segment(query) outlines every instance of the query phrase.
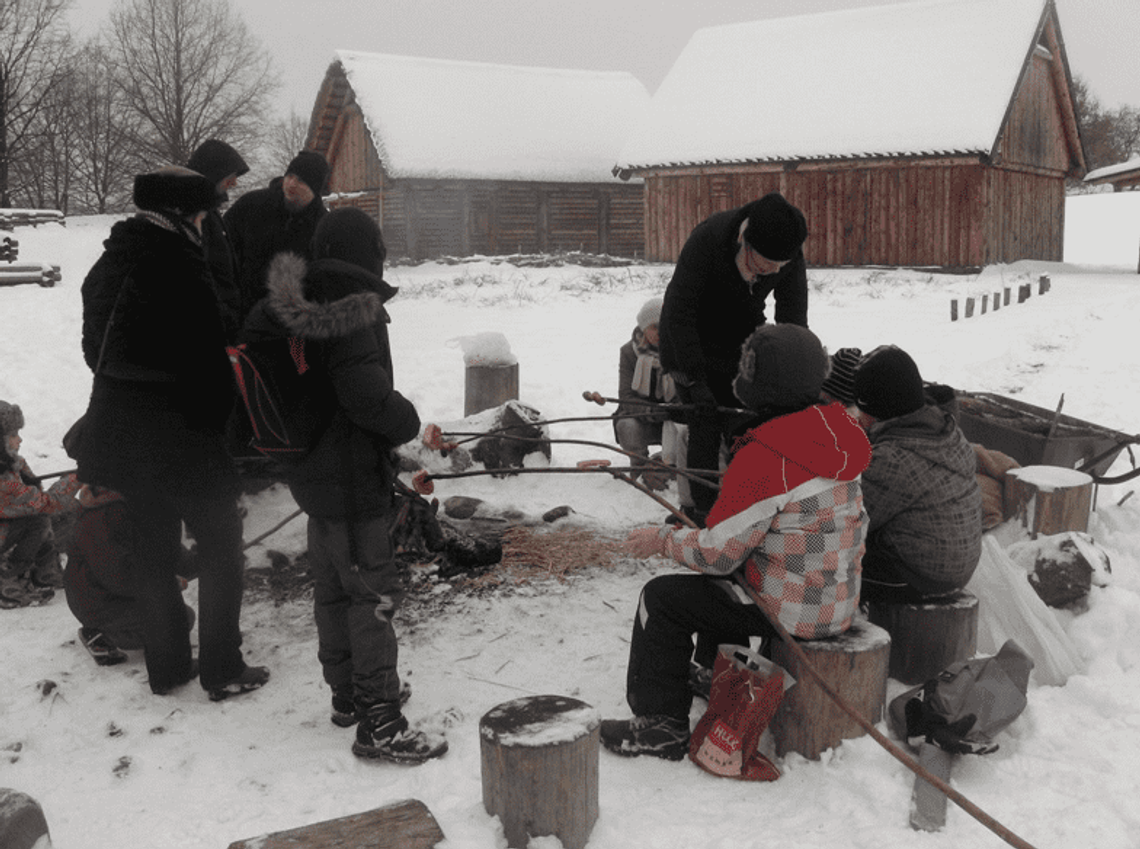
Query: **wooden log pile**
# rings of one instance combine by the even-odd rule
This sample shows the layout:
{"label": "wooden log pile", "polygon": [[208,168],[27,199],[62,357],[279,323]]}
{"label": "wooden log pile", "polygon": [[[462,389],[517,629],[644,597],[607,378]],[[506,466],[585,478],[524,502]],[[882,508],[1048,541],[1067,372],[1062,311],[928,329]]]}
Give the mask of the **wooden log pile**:
{"label": "wooden log pile", "polygon": [[18,240],[10,233],[4,233],[0,235],[0,260],[7,262],[14,262],[18,256]]}
{"label": "wooden log pile", "polygon": [[0,209],[0,229],[11,229],[18,226],[36,226],[42,223],[64,223],[65,219],[62,211],[51,209],[24,209],[11,208],[7,209]]}
{"label": "wooden log pile", "polygon": [[7,265],[0,266],[0,286],[27,284],[33,283],[43,287],[51,287],[61,280],[60,266],[46,263],[34,262],[25,262],[19,263],[11,262]]}

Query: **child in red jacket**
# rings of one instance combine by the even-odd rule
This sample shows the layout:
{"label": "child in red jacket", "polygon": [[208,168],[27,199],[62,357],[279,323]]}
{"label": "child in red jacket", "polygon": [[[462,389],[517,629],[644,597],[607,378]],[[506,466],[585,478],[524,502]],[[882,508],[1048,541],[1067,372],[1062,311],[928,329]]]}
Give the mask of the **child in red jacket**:
{"label": "child in red jacket", "polygon": [[63,476],[47,490],[40,489],[39,481],[19,452],[22,441],[19,432],[25,425],[23,413],[19,406],[0,401],[0,607],[10,608],[41,603],[50,599],[62,584],[62,573],[52,531],[51,516],[77,506],[74,497],[80,485],[73,474]]}
{"label": "child in red jacket", "polygon": [[[818,339],[803,326],[784,324],[761,326],[743,345],[740,370],[732,385],[739,400],[757,413],[757,419],[733,445],[733,455],[704,529],[665,527],[634,530],[627,540],[627,551],[636,556],[667,555],[697,573],[657,576],[643,588],[634,624],[627,675],[627,700],[635,716],[630,720],[605,720],[600,732],[604,746],[622,755],[646,754],[679,761],[689,749],[690,667],[695,632],[699,651],[715,654],[717,644],[748,644],[751,636],[775,637],[775,629],[732,576],[739,571],[792,635],[810,640],[846,631],[857,608],[867,518],[858,479],[872,457],[866,435],[840,404],[817,405],[829,360]],[[712,656],[695,658],[698,663],[712,667]]]}

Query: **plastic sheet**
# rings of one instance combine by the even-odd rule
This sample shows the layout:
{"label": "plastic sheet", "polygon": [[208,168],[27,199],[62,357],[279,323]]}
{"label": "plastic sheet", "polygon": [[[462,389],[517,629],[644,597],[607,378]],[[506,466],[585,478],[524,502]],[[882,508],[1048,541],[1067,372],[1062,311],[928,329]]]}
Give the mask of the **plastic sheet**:
{"label": "plastic sheet", "polygon": [[1041,600],[1027,580],[1025,570],[1013,561],[992,534],[984,534],[981,559],[967,589],[979,598],[979,613],[977,651],[979,655],[995,655],[1008,639],[1013,639],[1035,661],[1030,680],[1039,685],[1063,685],[1071,675],[1083,672],[1083,661],[1075,645],[1061,626],[1054,612]]}

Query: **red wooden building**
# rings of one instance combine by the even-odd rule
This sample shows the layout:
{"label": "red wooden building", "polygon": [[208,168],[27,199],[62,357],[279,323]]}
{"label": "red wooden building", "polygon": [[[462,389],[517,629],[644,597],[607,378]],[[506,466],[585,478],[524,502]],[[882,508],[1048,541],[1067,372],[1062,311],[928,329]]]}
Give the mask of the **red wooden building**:
{"label": "red wooden building", "polygon": [[643,185],[616,180],[611,168],[633,122],[650,98],[643,84],[627,73],[558,70],[338,51],[326,74],[312,113],[307,146],[324,154],[331,165],[329,206],[357,205],[377,217],[391,256],[421,259],[454,256],[573,251],[629,256],[644,256]]}
{"label": "red wooden building", "polygon": [[806,260],[814,266],[874,265],[964,268],[1026,259],[1062,260],[1066,177],[1082,177],[1086,166],[1071,94],[1071,78],[1054,0],[928,0],[920,2],[753,22],[699,30],[681,54],[623,149],[614,173],[646,181],[646,258],[673,262],[691,229],[712,212],[735,207],[770,191],[779,191],[803,210],[809,223]]}

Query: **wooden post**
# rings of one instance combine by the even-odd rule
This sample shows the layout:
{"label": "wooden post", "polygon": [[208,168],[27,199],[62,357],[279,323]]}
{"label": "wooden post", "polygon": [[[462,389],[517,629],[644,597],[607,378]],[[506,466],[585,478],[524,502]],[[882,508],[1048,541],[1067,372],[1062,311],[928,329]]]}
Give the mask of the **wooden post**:
{"label": "wooden post", "polygon": [[1001,305],[1001,292],[993,292],[993,307],[994,311],[999,310]]}
{"label": "wooden post", "polygon": [[981,296],[981,305],[980,312],[984,315],[987,311],[989,295],[986,293]]}
{"label": "wooden post", "polygon": [[950,301],[951,313],[951,321],[958,321],[958,301],[955,299]]}
{"label": "wooden post", "polygon": [[964,589],[946,596],[917,603],[893,604],[870,602],[869,607],[869,620],[883,628],[891,635],[889,676],[907,685],[922,683],[938,674],[953,663],[973,657],[977,649],[979,599]]}
{"label": "wooden post", "polygon": [[965,318],[973,317],[975,305],[975,301],[974,297],[967,297],[965,303]]}
{"label": "wooden post", "polygon": [[1066,531],[1087,531],[1092,498],[1093,481],[1089,474],[1059,466],[1033,465],[1009,470],[1006,474],[1003,496],[1005,514],[1010,517],[1018,517],[1023,528],[1028,530],[1032,539],[1036,539],[1039,534],[1050,535]]}
{"label": "wooden post", "polygon": [[1009,287],[1005,287],[1003,291],[1003,305],[1007,306],[1010,304],[1011,294],[1011,290]]}
{"label": "wooden post", "polygon": [[424,804],[418,800],[408,799],[369,811],[293,829],[241,840],[230,844],[228,849],[374,849],[431,849],[445,838],[436,821]]}
{"label": "wooden post", "polygon": [[464,416],[469,416],[479,412],[499,406],[509,400],[516,400],[519,396],[519,366],[517,362],[511,364],[467,365],[465,375],[465,395]]}
{"label": "wooden post", "polygon": [[50,846],[49,830],[42,807],[34,798],[22,792],[7,788],[0,788],[0,847],[19,849]]}
{"label": "wooden post", "polygon": [[531,837],[556,835],[565,849],[583,849],[598,815],[598,762],[600,718],[595,708],[573,698],[545,695],[521,698],[492,708],[480,720],[481,768],[484,807],[489,814],[499,816],[509,848],[525,849]]}
{"label": "wooden post", "polygon": [[[873,724],[881,720],[885,707],[891,638],[885,630],[858,616],[849,630],[838,636],[825,639],[797,642],[813,666],[836,692],[855,710]],[[781,757],[792,750],[810,759],[818,759],[822,752],[839,744],[842,740],[861,736],[867,732],[833,701],[811,675],[800,668],[801,664],[792,650],[777,639],[772,646],[772,660],[787,671],[798,682],[786,692],[770,726],[777,756]]]}

